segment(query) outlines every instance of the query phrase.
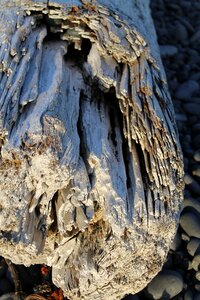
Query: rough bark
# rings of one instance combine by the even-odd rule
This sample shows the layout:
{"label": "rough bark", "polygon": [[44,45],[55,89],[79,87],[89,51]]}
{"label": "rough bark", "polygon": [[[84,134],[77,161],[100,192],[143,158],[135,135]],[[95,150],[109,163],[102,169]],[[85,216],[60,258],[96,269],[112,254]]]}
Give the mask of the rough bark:
{"label": "rough bark", "polygon": [[125,7],[122,0],[109,1],[103,0],[92,3],[77,0],[67,1],[1,1],[0,20],[0,94],[1,148],[0,181],[1,212],[0,219],[0,254],[18,264],[46,263],[52,267],[53,283],[62,288],[69,299],[121,299],[125,294],[138,292],[155,276],[162,266],[177,226],[182,198],[182,160],[174,118],[173,110],[157,48],[155,33],[149,13],[148,1],[129,1]]}

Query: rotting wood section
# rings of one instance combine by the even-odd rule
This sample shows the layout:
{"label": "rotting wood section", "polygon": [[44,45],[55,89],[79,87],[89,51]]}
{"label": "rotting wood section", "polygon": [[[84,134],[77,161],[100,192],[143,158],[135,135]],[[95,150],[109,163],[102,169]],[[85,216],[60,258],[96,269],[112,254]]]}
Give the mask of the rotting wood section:
{"label": "rotting wood section", "polygon": [[70,299],[120,299],[127,293],[134,293],[142,289],[161,268],[176,229],[182,197],[182,178],[183,174],[182,161],[170,98],[159,68],[144,38],[116,13],[100,5],[86,3],[68,6],[57,1],[46,4],[42,1],[24,1],[24,6],[18,7],[18,2],[9,1],[9,9],[1,9],[0,16],[5,28],[2,24],[0,56],[1,71],[0,79],[1,149],[0,182],[1,191],[0,246],[1,255],[19,264],[45,263],[53,267],[53,282],[62,289]]}

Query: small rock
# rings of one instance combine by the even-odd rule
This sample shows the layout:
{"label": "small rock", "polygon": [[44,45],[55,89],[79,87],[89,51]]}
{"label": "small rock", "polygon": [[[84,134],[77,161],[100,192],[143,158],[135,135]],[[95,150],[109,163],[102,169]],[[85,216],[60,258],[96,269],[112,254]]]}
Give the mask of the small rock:
{"label": "small rock", "polygon": [[195,293],[193,300],[200,300],[200,293]]}
{"label": "small rock", "polygon": [[196,272],[195,276],[198,281],[200,281],[200,271]]}
{"label": "small rock", "polygon": [[186,242],[189,242],[190,241],[190,237],[185,233],[182,233],[181,235],[181,239]]}
{"label": "small rock", "polygon": [[192,198],[193,197],[185,197],[183,204],[184,209],[185,208],[187,207],[191,207],[193,208],[200,213],[200,201],[197,200]]}
{"label": "small rock", "polygon": [[170,270],[164,270],[159,273],[149,284],[146,289],[147,297],[150,299],[170,299],[177,295],[182,291],[183,287],[183,280],[181,275],[177,272]]}
{"label": "small rock", "polygon": [[200,105],[196,103],[188,103],[183,106],[185,112],[189,114],[196,115],[200,115]]}
{"label": "small rock", "polygon": [[187,245],[187,249],[188,253],[192,256],[194,256],[196,252],[200,245],[200,239],[196,238],[192,238]]}
{"label": "small rock", "polygon": [[172,45],[160,45],[160,52],[162,57],[172,57],[178,53],[178,51],[177,47],[176,47]]}
{"label": "small rock", "polygon": [[187,30],[184,25],[179,22],[177,22],[176,25],[174,32],[174,38],[179,42],[183,42],[185,45],[185,41],[186,43],[188,39],[188,34]]}
{"label": "small rock", "polygon": [[193,179],[189,174],[185,174],[184,179],[184,181],[186,185],[190,185],[193,181]]}
{"label": "small rock", "polygon": [[189,101],[190,99],[193,95],[195,93],[199,90],[199,84],[194,80],[189,80],[184,82],[178,87],[178,88],[175,95],[178,99],[187,100]]}
{"label": "small rock", "polygon": [[[15,293],[8,293],[6,294],[5,294],[0,297],[0,300],[21,300],[22,298],[22,295],[18,295]],[[24,297],[23,298],[25,298],[25,295],[23,295]]]}
{"label": "small rock", "polygon": [[192,174],[195,176],[200,177],[200,167],[198,167],[198,168],[192,171]]}
{"label": "small rock", "polygon": [[200,215],[195,209],[191,209],[191,211],[186,211],[182,213],[180,220],[180,224],[183,230],[191,237],[193,237],[200,238]]}
{"label": "small rock", "polygon": [[183,299],[186,300],[193,300],[193,294],[191,290],[189,290],[185,292],[184,297]]}
{"label": "small rock", "polygon": [[200,292],[200,284],[195,284],[195,286],[194,286],[196,290],[196,291]]}
{"label": "small rock", "polygon": [[199,150],[195,152],[194,156],[194,160],[198,162],[200,162],[200,150]]}
{"label": "small rock", "polygon": [[195,255],[192,261],[191,266],[195,271],[198,271],[200,263],[200,254],[196,254],[198,255]]}
{"label": "small rock", "polygon": [[188,118],[187,117],[185,114],[177,113],[175,115],[176,121],[179,121],[186,122]]}

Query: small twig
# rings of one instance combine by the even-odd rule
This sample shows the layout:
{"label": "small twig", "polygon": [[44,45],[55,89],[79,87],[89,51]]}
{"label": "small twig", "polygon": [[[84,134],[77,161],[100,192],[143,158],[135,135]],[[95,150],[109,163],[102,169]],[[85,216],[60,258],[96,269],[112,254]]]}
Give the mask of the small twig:
{"label": "small twig", "polygon": [[5,261],[8,266],[8,268],[9,270],[14,283],[15,289],[15,293],[17,294],[21,294],[22,292],[22,288],[21,283],[19,277],[18,271],[17,271],[15,266],[9,259],[5,259]]}

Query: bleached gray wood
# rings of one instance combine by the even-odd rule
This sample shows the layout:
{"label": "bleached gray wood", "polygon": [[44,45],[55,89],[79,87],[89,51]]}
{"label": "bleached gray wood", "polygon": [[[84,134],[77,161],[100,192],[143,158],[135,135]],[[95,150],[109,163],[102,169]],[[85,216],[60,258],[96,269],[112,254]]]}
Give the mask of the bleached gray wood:
{"label": "bleached gray wood", "polygon": [[183,175],[182,158],[174,118],[173,108],[167,89],[166,81],[159,54],[147,0],[122,1],[118,0],[89,2],[76,0],[33,1],[1,0],[0,17],[0,128],[1,150],[0,173],[0,254],[18,264],[32,264],[45,263],[52,267],[53,283],[62,288],[68,299],[121,299],[125,294],[138,292],[156,275],[161,268],[176,230],[179,216],[183,185],[182,180]]}

